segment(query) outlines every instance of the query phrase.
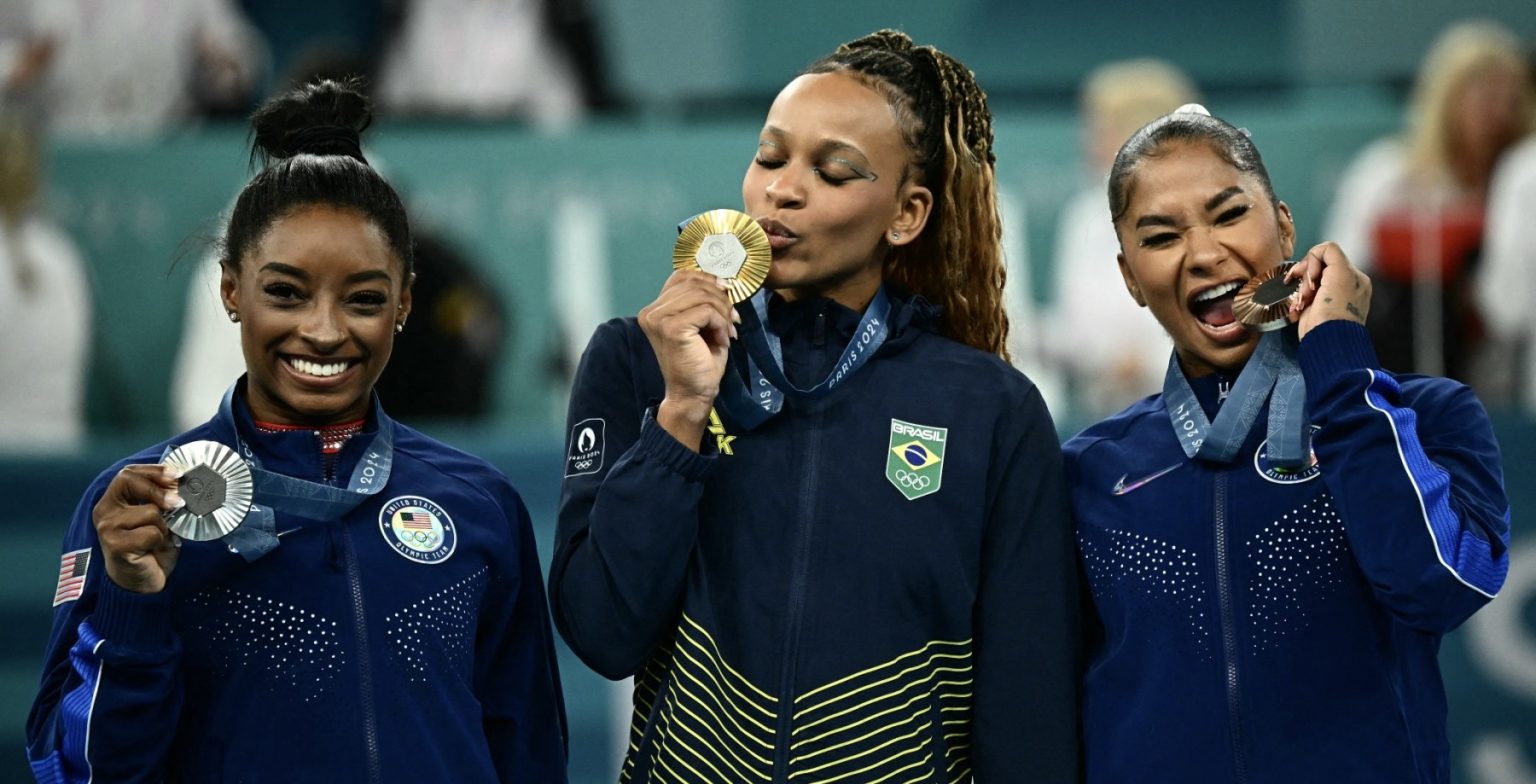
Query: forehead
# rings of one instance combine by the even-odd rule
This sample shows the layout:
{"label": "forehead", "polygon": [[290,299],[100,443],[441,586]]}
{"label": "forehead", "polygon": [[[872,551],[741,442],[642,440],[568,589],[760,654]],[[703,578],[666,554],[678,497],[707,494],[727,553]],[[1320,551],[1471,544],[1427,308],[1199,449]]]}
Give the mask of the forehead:
{"label": "forehead", "polygon": [[792,142],[813,144],[834,140],[854,145],[867,154],[901,151],[902,139],[896,118],[885,96],[859,79],[844,73],[804,74],[791,82],[778,95],[768,113],[766,125],[781,132]]}
{"label": "forehead", "polygon": [[332,269],[345,273],[383,267],[393,272],[399,264],[382,229],[360,211],[327,205],[305,205],[296,208],[272,221],[253,248],[248,262],[255,262],[256,266],[274,261],[306,269],[318,275]]}
{"label": "forehead", "polygon": [[1165,213],[1191,208],[1203,210],[1206,200],[1232,186],[1238,186],[1251,195],[1262,193],[1262,186],[1256,176],[1237,169],[1214,147],[1205,143],[1178,142],[1162,145],[1154,154],[1143,157],[1131,173],[1127,214]]}

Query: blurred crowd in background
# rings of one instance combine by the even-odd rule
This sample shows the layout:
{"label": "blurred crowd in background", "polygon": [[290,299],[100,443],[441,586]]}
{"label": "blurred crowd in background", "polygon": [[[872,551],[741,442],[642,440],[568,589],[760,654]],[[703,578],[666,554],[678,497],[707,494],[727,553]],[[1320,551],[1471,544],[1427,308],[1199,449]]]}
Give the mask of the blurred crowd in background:
{"label": "blurred crowd in background", "polygon": [[[599,121],[645,114],[613,88],[602,13],[581,0],[0,0],[0,326],[0,449],[32,449],[76,445],[87,434],[83,412],[93,331],[89,263],[47,207],[40,170],[49,142],[129,145],[243,117],[263,96],[313,76],[363,75],[384,118],[449,123],[511,123],[555,135]],[[1489,20],[1468,20],[1445,27],[1404,86],[1401,129],[1365,147],[1339,176],[1319,238],[1336,240],[1376,283],[1370,324],[1384,365],[1393,370],[1445,374],[1472,384],[1490,406],[1536,410],[1536,371],[1531,354],[1536,321],[1536,92],[1531,35]],[[1016,270],[1014,356],[1047,392],[1053,408],[1080,422],[1110,413],[1159,388],[1171,343],[1123,291],[1102,183],[1116,149],[1139,126],[1203,94],[1176,58],[1107,58],[1083,77],[1076,98],[1080,118],[1082,190],[1060,209],[1054,235],[1051,291],[1028,291],[1029,270]],[[381,388],[398,416],[473,420],[497,416],[488,388],[517,324],[486,279],[487,266],[427,224],[419,230],[423,263],[417,298],[429,308],[428,329],[407,332]],[[218,265],[203,262],[188,296],[168,417],[178,428],[199,421],[242,363],[213,295]],[[555,349],[547,357],[519,358],[533,372],[569,375],[575,349]]]}

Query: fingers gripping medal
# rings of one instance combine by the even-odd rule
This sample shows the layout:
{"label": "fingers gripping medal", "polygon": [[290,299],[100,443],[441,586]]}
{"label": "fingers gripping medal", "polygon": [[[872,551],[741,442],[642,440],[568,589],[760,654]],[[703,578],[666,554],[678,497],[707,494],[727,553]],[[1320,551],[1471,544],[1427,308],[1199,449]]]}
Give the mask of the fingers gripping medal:
{"label": "fingers gripping medal", "polygon": [[673,269],[699,269],[727,282],[732,303],[739,303],[748,299],[760,288],[768,273],[772,259],[772,250],[765,232],[750,216],[734,210],[716,209],[699,214],[682,226],[674,248]]}
{"label": "fingers gripping medal", "polygon": [[181,471],[178,492],[186,505],[166,515],[168,527],[182,538],[195,541],[207,541],[221,538],[239,526],[251,508],[254,488],[251,470],[234,450],[218,442],[203,440],[182,445],[170,451],[162,460],[163,465]]}
{"label": "fingers gripping medal", "polygon": [[1284,275],[1294,266],[1295,262],[1285,262],[1253,278],[1238,291],[1233,300],[1233,315],[1245,326],[1258,332],[1269,332],[1288,325],[1287,312],[1293,297],[1300,288],[1300,280],[1287,283]]}

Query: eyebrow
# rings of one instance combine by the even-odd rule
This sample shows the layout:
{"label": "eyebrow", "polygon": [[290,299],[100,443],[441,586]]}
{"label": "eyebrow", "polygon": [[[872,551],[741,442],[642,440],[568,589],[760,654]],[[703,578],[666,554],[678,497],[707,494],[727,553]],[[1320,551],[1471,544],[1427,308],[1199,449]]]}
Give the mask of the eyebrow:
{"label": "eyebrow", "polygon": [[[309,280],[310,276],[308,272],[300,268],[280,262],[268,262],[261,267],[261,271],[269,271],[294,277],[303,280]],[[345,283],[350,284],[374,280],[392,281],[391,277],[387,271],[375,269],[362,271],[349,275],[344,279]]]}
{"label": "eyebrow", "polygon": [[1234,185],[1229,187],[1207,200],[1205,204],[1205,210],[1208,212],[1214,209],[1233,196],[1244,193],[1244,189],[1240,186]]}
{"label": "eyebrow", "polygon": [[[1206,201],[1204,208],[1207,212],[1213,210],[1234,196],[1245,193],[1244,189],[1240,186],[1234,185],[1223,190]],[[1173,218],[1163,215],[1145,215],[1138,219],[1134,228],[1157,225],[1164,226],[1177,226],[1177,222]]]}

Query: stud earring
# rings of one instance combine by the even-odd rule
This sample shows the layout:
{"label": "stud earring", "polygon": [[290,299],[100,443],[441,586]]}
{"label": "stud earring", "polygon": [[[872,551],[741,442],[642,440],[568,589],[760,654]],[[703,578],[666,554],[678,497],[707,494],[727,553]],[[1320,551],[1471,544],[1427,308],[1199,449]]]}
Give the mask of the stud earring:
{"label": "stud earring", "polygon": [[404,321],[395,323],[394,332],[397,335],[402,333],[404,329]]}
{"label": "stud earring", "polygon": [[234,323],[238,323],[240,320],[238,313],[232,310],[227,312],[227,316],[230,322]]}
{"label": "stud earring", "polygon": [[900,233],[896,231],[892,231],[890,234],[892,242],[899,241],[900,237]]}

